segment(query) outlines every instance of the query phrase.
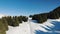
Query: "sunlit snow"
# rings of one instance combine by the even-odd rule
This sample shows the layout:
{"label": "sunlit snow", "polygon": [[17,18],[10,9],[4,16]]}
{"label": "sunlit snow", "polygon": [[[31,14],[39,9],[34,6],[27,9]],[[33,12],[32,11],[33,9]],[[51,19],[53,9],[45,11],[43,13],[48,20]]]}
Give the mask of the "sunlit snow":
{"label": "sunlit snow", "polygon": [[[57,20],[53,19],[55,20],[49,19],[45,22],[42,24],[34,23],[31,19],[30,17],[28,20],[28,22],[23,22],[22,24],[18,24],[20,25],[16,27],[9,26],[8,25],[9,29],[10,30],[6,31],[6,34],[42,34],[49,32],[47,33],[52,33],[53,34],[57,32],[57,31],[53,29],[55,28],[57,27],[58,28],[58,25],[55,24],[55,22],[53,24],[53,21],[58,21],[60,20],[60,19],[55,19]],[[54,33],[52,32],[55,31]],[[42,32],[43,33],[41,33],[41,32]],[[55,27],[55,26],[56,26],[56,27]]]}

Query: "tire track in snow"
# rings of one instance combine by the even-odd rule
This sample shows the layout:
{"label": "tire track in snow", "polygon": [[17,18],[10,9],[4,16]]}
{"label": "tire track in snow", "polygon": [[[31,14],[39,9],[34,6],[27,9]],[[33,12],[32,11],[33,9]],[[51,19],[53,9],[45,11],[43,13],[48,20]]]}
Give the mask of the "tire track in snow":
{"label": "tire track in snow", "polygon": [[31,18],[30,20],[29,18],[27,23],[29,24],[30,29],[30,33],[33,34],[32,28],[31,25]]}

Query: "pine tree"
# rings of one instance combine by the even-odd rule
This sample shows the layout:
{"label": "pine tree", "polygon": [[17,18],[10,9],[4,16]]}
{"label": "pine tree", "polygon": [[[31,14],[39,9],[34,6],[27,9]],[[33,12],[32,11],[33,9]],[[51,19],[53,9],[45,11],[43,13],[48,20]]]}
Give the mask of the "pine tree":
{"label": "pine tree", "polygon": [[6,30],[8,30],[8,23],[5,16],[4,18],[3,16],[2,21],[3,25],[4,24]]}
{"label": "pine tree", "polygon": [[0,34],[6,34],[5,30],[6,31],[4,24],[3,25],[1,18],[0,21]]}
{"label": "pine tree", "polygon": [[30,15],[29,17],[32,18],[34,16]]}
{"label": "pine tree", "polygon": [[7,16],[6,19],[8,23],[8,25],[12,26],[12,19],[14,19],[10,16]]}
{"label": "pine tree", "polygon": [[23,16],[22,19],[24,22],[27,22],[28,18],[25,16]]}
{"label": "pine tree", "polygon": [[14,16],[12,22],[13,20],[12,25],[12,26],[16,27],[14,26],[19,26],[19,24],[18,17],[16,16]]}
{"label": "pine tree", "polygon": [[18,16],[18,19],[19,23],[22,23],[22,16]]}

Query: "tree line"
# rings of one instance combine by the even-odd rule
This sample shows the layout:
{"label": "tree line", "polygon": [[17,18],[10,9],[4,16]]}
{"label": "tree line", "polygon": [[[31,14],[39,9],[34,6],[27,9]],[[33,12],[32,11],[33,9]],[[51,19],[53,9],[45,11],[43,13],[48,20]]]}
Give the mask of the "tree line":
{"label": "tree line", "polygon": [[33,20],[37,20],[38,23],[44,23],[44,22],[48,20],[46,19],[59,19],[60,15],[60,6],[58,7],[57,8],[53,10],[48,13],[44,13],[31,15],[29,17],[33,18],[31,19]]}
{"label": "tree line", "polygon": [[8,25],[11,26],[16,27],[14,26],[19,26],[19,23],[22,23],[22,21],[27,22],[28,18],[29,17],[23,16],[12,16],[14,17],[10,16],[6,16],[8,17],[2,17],[0,20],[0,34],[6,34],[6,32],[8,29]]}

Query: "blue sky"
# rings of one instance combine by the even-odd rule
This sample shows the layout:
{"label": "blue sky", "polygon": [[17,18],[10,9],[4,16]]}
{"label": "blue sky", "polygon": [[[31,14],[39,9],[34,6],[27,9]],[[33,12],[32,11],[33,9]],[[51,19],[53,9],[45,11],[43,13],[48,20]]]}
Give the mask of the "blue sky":
{"label": "blue sky", "polygon": [[54,9],[59,6],[60,6],[60,0],[0,0],[0,14],[4,14],[13,16],[20,15],[26,15],[27,16],[31,14],[31,15],[34,14],[43,13],[48,12]]}

